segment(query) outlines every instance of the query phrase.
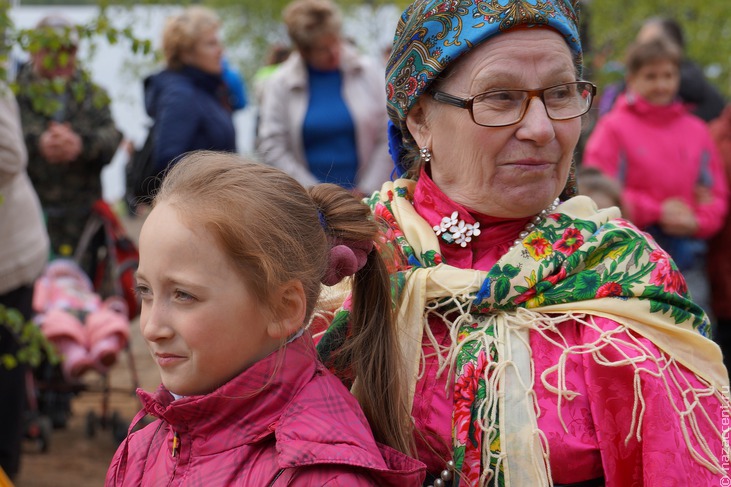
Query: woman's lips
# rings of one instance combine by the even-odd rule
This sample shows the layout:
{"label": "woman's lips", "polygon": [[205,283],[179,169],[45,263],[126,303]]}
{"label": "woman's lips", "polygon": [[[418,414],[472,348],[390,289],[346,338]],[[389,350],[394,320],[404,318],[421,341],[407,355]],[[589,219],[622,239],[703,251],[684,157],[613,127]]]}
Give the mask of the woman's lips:
{"label": "woman's lips", "polygon": [[527,158],[528,159],[519,159],[508,162],[506,165],[532,166],[541,166],[552,165],[553,163],[548,160]]}
{"label": "woman's lips", "polygon": [[518,160],[520,161],[515,161],[505,164],[505,166],[526,171],[543,171],[550,168],[554,167],[553,163],[543,160]]}

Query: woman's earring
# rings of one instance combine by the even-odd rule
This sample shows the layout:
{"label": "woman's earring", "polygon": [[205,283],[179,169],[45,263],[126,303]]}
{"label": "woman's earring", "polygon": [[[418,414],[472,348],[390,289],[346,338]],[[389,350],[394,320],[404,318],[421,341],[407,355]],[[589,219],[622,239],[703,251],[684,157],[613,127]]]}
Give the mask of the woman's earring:
{"label": "woman's earring", "polygon": [[431,161],[432,157],[432,153],[428,147],[422,147],[420,150],[420,154],[421,160],[426,163],[432,162]]}

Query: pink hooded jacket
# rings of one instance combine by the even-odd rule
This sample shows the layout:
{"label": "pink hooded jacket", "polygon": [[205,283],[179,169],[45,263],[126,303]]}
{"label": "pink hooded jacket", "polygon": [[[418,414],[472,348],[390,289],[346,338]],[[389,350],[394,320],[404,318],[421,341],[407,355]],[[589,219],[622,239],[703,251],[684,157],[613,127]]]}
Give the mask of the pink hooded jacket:
{"label": "pink hooded jacket", "polygon": [[[597,168],[609,176],[618,180],[623,186],[623,204],[629,213],[628,218],[642,230],[658,222],[663,201],[672,197],[680,198],[693,209],[698,225],[696,237],[705,239],[716,233],[722,226],[727,209],[727,186],[723,166],[715,144],[705,123],[693,115],[679,102],[666,106],[656,106],[633,94],[621,95],[612,111],[600,118],[587,143],[583,158],[583,165]],[[710,190],[710,202],[698,203],[695,192],[699,185]]]}
{"label": "pink hooded jacket", "polygon": [[286,486],[421,486],[426,468],[423,464],[376,442],[356,400],[338,380],[318,362],[310,336],[306,335],[260,361],[209,395],[184,397],[176,401],[162,385],[154,395],[138,390],[145,411],[159,419],[131,435],[120,445],[107,474],[106,486]]}

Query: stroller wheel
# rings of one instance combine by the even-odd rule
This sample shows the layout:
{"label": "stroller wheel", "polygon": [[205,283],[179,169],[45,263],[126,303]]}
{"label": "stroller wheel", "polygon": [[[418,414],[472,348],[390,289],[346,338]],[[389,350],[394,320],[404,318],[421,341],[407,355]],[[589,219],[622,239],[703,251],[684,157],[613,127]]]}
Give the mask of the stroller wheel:
{"label": "stroller wheel", "polygon": [[52,411],[51,414],[52,420],[52,424],[55,429],[62,429],[66,428],[68,420],[68,414],[63,411]]}
{"label": "stroller wheel", "polygon": [[47,453],[49,449],[50,445],[51,435],[53,431],[53,425],[51,419],[46,416],[40,416],[38,419],[39,435],[38,440],[41,453]]}
{"label": "stroller wheel", "polygon": [[40,452],[45,453],[48,451],[50,444],[50,438],[53,430],[53,426],[50,418],[46,416],[41,415],[36,412],[31,415],[26,421],[26,426],[25,435],[26,439],[33,442]]}
{"label": "stroller wheel", "polygon": [[62,429],[66,428],[71,412],[71,394],[62,392],[49,391],[46,398],[44,398],[44,407],[43,409],[50,418],[54,429]]}
{"label": "stroller wheel", "polygon": [[85,431],[87,437],[91,438],[95,436],[96,432],[97,425],[99,421],[99,419],[94,411],[89,411],[86,416]]}

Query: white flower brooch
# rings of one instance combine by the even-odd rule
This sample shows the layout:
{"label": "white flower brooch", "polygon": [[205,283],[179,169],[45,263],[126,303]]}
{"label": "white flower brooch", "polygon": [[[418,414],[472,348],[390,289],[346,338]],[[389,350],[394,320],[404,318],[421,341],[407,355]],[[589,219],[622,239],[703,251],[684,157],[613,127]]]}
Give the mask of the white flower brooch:
{"label": "white flower brooch", "polygon": [[473,237],[479,236],[481,232],[479,228],[479,221],[473,224],[467,223],[463,220],[458,220],[458,212],[454,211],[450,216],[443,217],[439,225],[432,226],[436,235],[448,243],[457,243],[462,247],[466,247],[467,243],[471,241]]}

